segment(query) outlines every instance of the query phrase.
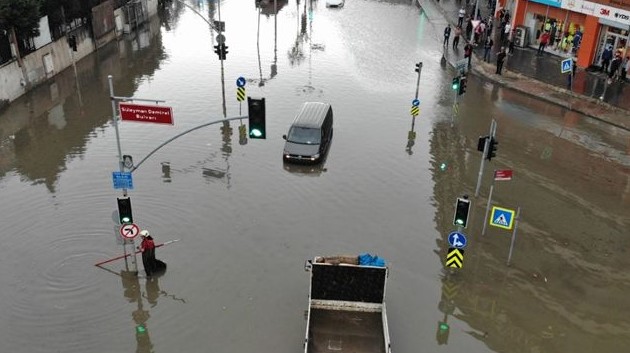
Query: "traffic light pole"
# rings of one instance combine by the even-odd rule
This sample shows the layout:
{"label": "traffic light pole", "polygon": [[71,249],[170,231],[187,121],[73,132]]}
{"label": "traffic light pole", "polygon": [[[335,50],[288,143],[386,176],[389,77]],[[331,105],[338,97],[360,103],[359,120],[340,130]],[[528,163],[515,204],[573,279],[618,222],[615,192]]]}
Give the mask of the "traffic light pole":
{"label": "traffic light pole", "polygon": [[178,138],[191,132],[207,126],[233,120],[246,119],[250,116],[237,116],[235,117],[231,117],[213,121],[199,125],[174,136],[161,144],[153,150],[130,169],[132,173],[136,170],[150,157],[156,152],[164,146]]}
{"label": "traffic light pole", "polygon": [[[160,102],[165,102],[164,100],[148,99],[143,99],[131,97],[118,97],[114,95],[113,79],[113,75],[108,75],[108,80],[112,110],[112,116],[115,129],[119,163],[119,171],[124,173],[125,168],[120,139],[119,126],[120,117],[117,111],[117,101],[143,101],[159,103]],[[135,252],[135,239],[131,239],[123,238],[123,249],[125,254],[128,254],[127,247],[131,243],[131,252],[134,256],[131,256],[132,270],[133,272],[138,273],[137,258]],[[123,196],[127,198],[127,189],[123,188]],[[126,269],[129,270],[128,266],[127,257],[125,257],[125,261]]]}
{"label": "traffic light pole", "polygon": [[485,214],[483,221],[483,226],[481,234],[485,235],[486,230],[488,221],[488,216],[491,204],[492,197],[495,180],[494,174],[493,176],[489,192]]}
{"label": "traffic light pole", "polygon": [[421,74],[423,64],[424,63],[420,62],[416,65],[417,67],[416,71],[418,72],[417,83],[415,95],[415,99],[418,99],[419,91],[419,86]]}
{"label": "traffic light pole", "polygon": [[495,136],[497,124],[494,118],[491,123],[490,131],[489,136],[485,141],[484,148],[480,164],[480,168],[479,170],[477,183],[475,193],[475,197],[478,197],[484,169],[486,157],[488,153],[490,146],[490,140],[494,138]]}
{"label": "traffic light pole", "polygon": [[510,263],[513,251],[516,235],[517,230],[520,217],[520,207],[518,207],[516,212],[515,221],[514,227],[512,235],[510,247],[507,262],[507,266],[510,266]]}

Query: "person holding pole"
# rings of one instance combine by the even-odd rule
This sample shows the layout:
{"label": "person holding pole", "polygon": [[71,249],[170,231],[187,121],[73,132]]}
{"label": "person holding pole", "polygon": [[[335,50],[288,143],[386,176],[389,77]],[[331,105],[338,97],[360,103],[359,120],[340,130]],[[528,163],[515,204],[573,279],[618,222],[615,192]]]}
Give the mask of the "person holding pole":
{"label": "person holding pole", "polygon": [[139,233],[142,239],[139,249],[142,253],[142,259],[144,268],[147,276],[151,276],[155,268],[155,260],[156,262],[155,253],[155,244],[148,230],[143,230]]}

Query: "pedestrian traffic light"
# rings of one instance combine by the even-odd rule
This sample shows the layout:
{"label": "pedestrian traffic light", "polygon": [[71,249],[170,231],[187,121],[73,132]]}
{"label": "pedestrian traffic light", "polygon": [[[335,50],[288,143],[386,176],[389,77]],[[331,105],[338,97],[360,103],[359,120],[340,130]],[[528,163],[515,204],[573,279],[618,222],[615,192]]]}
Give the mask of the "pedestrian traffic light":
{"label": "pedestrian traffic light", "polygon": [[458,76],[456,77],[454,77],[452,81],[452,89],[456,91],[459,91],[460,81],[460,77]]}
{"label": "pedestrian traffic light", "polygon": [[494,137],[490,137],[489,143],[489,147],[487,152],[486,159],[490,161],[493,157],[496,157],[496,154],[498,142]]}
{"label": "pedestrian traffic light", "polygon": [[118,209],[120,224],[129,224],[133,223],[132,211],[131,206],[131,202],[129,197],[126,197],[122,198],[117,198]]}
{"label": "pedestrian traffic light", "polygon": [[248,104],[249,126],[249,137],[253,139],[266,139],[266,126],[265,103],[265,98],[256,99],[254,98],[248,97]]}
{"label": "pedestrian traffic light", "polygon": [[455,213],[453,223],[454,225],[459,226],[466,228],[470,209],[470,200],[465,196],[457,199]]}
{"label": "pedestrian traffic light", "polygon": [[446,345],[447,343],[450,330],[450,328],[447,322],[443,321],[439,321],[437,330],[436,337],[438,344],[439,345]]}
{"label": "pedestrian traffic light", "polygon": [[467,78],[466,76],[462,76],[459,81],[459,88],[458,93],[459,95],[463,95],[466,91]]}

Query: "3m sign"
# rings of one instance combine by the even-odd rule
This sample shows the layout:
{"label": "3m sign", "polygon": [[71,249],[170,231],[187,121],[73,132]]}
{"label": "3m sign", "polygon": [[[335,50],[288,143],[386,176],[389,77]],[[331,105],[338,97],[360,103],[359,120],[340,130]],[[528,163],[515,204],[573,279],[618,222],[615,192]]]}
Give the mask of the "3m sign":
{"label": "3m sign", "polygon": [[172,108],[165,106],[155,106],[120,103],[119,106],[121,120],[126,121],[144,122],[149,123],[168,124],[173,125]]}

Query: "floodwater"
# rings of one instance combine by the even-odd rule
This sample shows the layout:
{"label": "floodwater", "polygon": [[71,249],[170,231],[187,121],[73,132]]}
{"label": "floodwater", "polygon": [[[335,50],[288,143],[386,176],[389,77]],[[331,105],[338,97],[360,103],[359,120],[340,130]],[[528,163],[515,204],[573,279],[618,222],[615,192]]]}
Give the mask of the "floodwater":
{"label": "floodwater", "polygon": [[[630,132],[471,78],[457,117],[452,119],[452,69],[440,65],[441,23],[430,6],[425,14],[411,2],[348,0],[342,9],[326,9],[324,1],[279,2],[278,16],[259,14],[253,3],[231,0],[220,3],[228,53],[223,66],[227,117],[247,112],[236,99],[236,77],[245,76],[248,96],[267,98],[267,139],[239,143],[238,121],[199,129],[161,148],[133,173],[132,201],[135,224],[150,230],[157,242],[182,239],[157,251],[157,257],[170,265],[164,276],[151,280],[126,274],[124,260],[97,267],[93,264],[123,253],[118,233],[116,199],[122,192],[112,188],[112,174],[119,166],[107,77],[112,74],[115,96],[164,100],[174,111],[175,126],[124,122],[119,126],[122,151],[138,162],[169,137],[223,117],[221,66],[213,48],[215,35],[194,12],[177,3],[149,26],[77,63],[77,76],[71,68],[17,101],[0,115],[0,298],[0,339],[6,352],[297,352],[303,347],[309,275],[303,271],[303,261],[316,255],[374,253],[388,260],[391,271],[386,294],[393,352],[623,352],[630,343],[630,305],[626,299],[630,286],[630,230]],[[283,137],[302,102],[325,101],[334,108],[334,139],[325,164],[318,168],[288,168],[282,164]],[[493,204],[521,211],[510,267],[506,266],[511,232],[493,226],[481,235],[492,169],[513,169],[514,180],[495,182]],[[468,193],[473,203],[462,270],[444,271],[455,198]],[[480,161],[476,138],[487,133],[492,118],[497,121],[498,156],[486,165],[479,198],[474,196]],[[416,87],[415,63],[423,61],[419,93],[420,115],[412,120],[409,112]],[[437,348],[436,331],[441,320],[451,325],[447,345]],[[197,10],[218,20],[218,10],[203,4]]]}

